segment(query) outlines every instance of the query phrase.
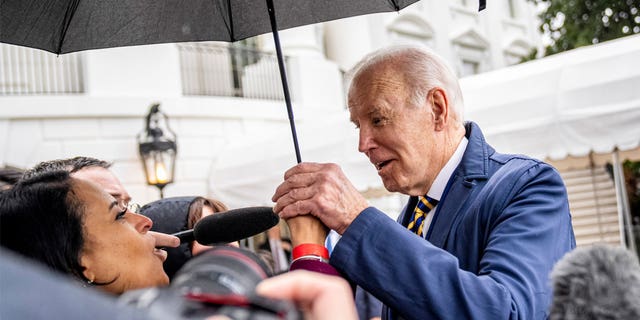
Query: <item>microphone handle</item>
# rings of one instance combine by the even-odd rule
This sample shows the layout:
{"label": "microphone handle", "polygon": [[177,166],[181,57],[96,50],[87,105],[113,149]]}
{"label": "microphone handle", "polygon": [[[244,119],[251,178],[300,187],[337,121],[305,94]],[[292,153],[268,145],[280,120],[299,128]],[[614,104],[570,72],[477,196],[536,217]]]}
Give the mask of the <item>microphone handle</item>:
{"label": "microphone handle", "polygon": [[182,231],[172,234],[172,235],[177,237],[180,239],[180,243],[186,243],[190,242],[195,241],[195,238],[193,229],[191,229]]}

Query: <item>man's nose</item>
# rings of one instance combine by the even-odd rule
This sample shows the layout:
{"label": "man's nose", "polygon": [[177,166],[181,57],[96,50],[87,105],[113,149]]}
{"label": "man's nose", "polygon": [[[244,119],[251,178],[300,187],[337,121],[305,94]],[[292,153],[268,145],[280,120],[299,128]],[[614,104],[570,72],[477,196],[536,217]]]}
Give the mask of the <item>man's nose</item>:
{"label": "man's nose", "polygon": [[369,130],[365,128],[360,128],[359,132],[359,136],[358,151],[366,154],[368,150],[369,150],[375,147],[374,139],[373,138]]}

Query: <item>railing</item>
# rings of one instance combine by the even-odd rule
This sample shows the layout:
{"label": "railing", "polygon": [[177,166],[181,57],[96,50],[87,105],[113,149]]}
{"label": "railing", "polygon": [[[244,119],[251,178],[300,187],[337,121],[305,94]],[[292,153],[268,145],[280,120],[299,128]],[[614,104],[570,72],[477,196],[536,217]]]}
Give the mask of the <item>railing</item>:
{"label": "railing", "polygon": [[23,47],[4,44],[0,44],[0,95],[47,94],[84,93],[82,66],[82,55],[77,53],[67,54],[58,56],[49,52]]}
{"label": "railing", "polygon": [[190,43],[178,44],[180,54],[181,66],[182,90],[184,95],[203,95],[224,96],[279,100],[283,100],[283,93],[276,55],[247,48],[240,48],[217,43],[203,43]]}
{"label": "railing", "polygon": [[[283,100],[281,82],[276,55],[255,50],[208,42],[177,44],[180,54],[182,89],[184,95],[228,96],[260,99]],[[39,50],[0,43],[0,95],[59,94],[84,93],[83,66],[83,57],[81,53],[58,55]]]}

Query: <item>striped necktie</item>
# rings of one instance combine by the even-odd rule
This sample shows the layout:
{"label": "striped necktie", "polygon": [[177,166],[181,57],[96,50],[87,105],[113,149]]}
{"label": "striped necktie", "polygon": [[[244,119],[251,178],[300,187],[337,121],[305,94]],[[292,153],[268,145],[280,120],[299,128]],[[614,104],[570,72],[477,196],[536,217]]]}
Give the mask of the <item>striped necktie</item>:
{"label": "striped necktie", "polygon": [[422,237],[425,218],[428,213],[432,209],[437,205],[438,201],[434,199],[427,196],[420,196],[418,203],[414,211],[414,214],[407,227],[410,230],[420,236]]}

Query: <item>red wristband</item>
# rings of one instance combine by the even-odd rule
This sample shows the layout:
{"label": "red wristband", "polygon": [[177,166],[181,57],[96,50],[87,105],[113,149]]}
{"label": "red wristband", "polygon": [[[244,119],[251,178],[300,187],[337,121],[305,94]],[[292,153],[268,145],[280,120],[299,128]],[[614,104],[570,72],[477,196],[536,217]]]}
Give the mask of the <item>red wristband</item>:
{"label": "red wristband", "polygon": [[320,257],[329,260],[329,254],[327,248],[322,245],[309,243],[303,243],[293,248],[292,255],[292,259],[294,260],[300,257],[312,255]]}

